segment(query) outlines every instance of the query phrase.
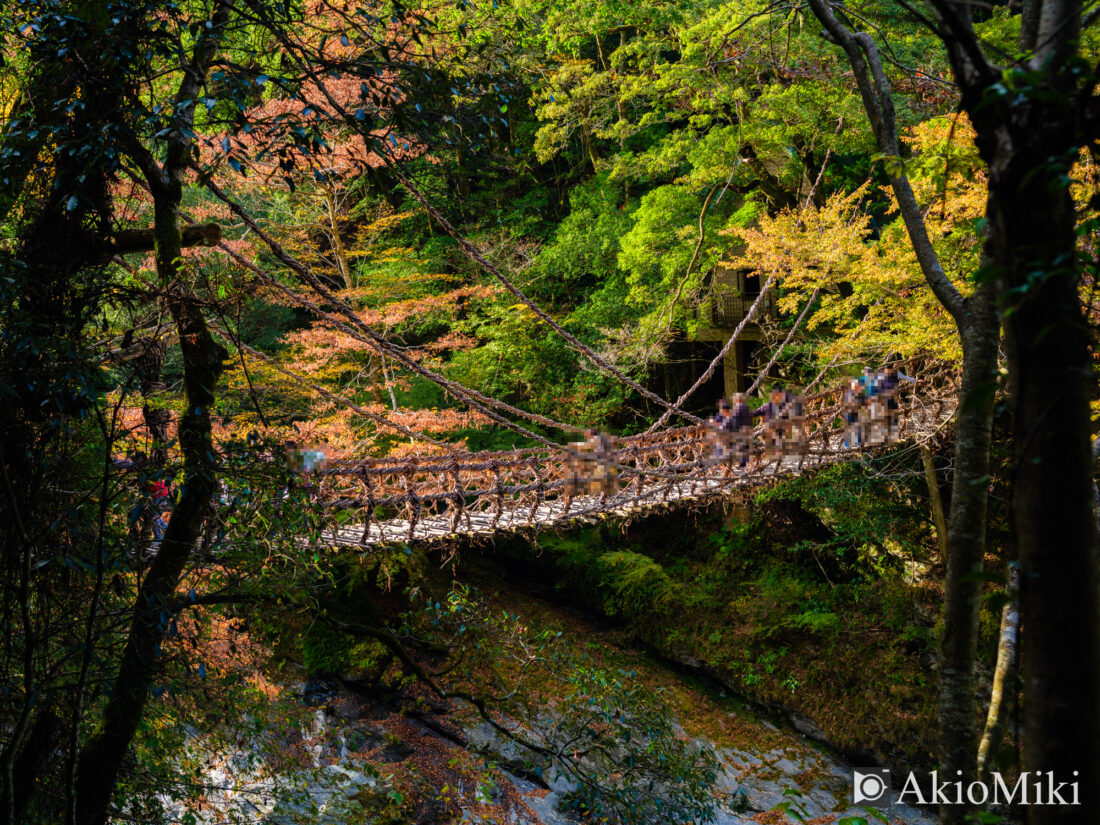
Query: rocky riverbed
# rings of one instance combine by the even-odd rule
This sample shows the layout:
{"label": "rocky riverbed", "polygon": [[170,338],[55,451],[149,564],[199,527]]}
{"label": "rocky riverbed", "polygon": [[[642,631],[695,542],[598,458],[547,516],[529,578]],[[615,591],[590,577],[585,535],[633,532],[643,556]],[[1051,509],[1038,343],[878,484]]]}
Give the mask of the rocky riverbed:
{"label": "rocky riverbed", "polygon": [[[201,806],[190,808],[197,823],[244,821],[278,825],[398,825],[402,823],[454,825],[570,825],[581,821],[565,804],[576,782],[555,768],[531,768],[530,752],[468,709],[451,712],[425,706],[412,712],[360,695],[339,681],[302,679],[279,687],[279,698],[299,721],[276,735],[275,748],[268,734],[262,747],[249,748],[245,738],[238,750],[205,756],[207,785]],[[672,694],[677,736],[693,745],[712,749],[717,759],[716,779],[710,791],[714,806],[712,821],[720,824],[804,822],[820,825],[869,814],[850,805],[852,770],[842,759],[792,730],[772,723],[731,699],[723,697],[649,662],[638,676],[648,681],[663,680]],[[895,825],[934,825],[932,813],[897,804],[880,812]],[[553,730],[552,709],[541,710],[543,728]],[[610,643],[593,630],[586,644]],[[186,810],[168,805],[175,819],[184,821]],[[202,738],[196,731],[196,749],[201,752]],[[277,759],[259,756],[262,752],[279,754]]]}

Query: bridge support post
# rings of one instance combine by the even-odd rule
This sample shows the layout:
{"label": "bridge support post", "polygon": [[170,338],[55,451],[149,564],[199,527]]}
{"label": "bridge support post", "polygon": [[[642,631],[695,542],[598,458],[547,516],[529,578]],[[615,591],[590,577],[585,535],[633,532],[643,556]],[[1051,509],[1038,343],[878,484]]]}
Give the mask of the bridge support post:
{"label": "bridge support post", "polygon": [[741,378],[745,371],[743,348],[736,342],[730,348],[723,359],[724,389],[724,396],[729,399],[740,390]]}

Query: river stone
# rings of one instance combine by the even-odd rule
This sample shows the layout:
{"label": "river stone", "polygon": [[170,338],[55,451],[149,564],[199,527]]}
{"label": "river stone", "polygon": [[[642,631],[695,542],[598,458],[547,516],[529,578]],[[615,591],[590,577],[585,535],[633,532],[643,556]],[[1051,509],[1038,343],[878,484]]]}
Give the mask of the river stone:
{"label": "river stone", "polygon": [[788,798],[784,793],[787,787],[777,782],[752,778],[754,779],[747,780],[744,787],[751,807],[757,810],[768,810]]}
{"label": "river stone", "polygon": [[550,771],[545,774],[546,782],[550,789],[558,794],[567,794],[574,789],[574,781],[565,774],[555,771]]}
{"label": "river stone", "polygon": [[797,764],[792,760],[785,757],[772,764],[772,767],[780,771],[784,774],[793,777],[806,770],[804,764]]}
{"label": "river stone", "polygon": [[499,755],[502,759],[513,762],[523,763],[529,760],[530,755],[527,749],[513,740],[503,736],[491,725],[486,720],[464,730],[465,736],[470,743],[480,747],[488,749]]}
{"label": "river stone", "polygon": [[827,738],[823,730],[816,725],[810,720],[800,715],[792,713],[788,717],[791,724],[798,732],[816,741],[821,741]]}
{"label": "river stone", "polygon": [[818,788],[811,791],[808,796],[819,809],[824,813],[832,813],[838,806],[838,798],[826,790]]}
{"label": "river stone", "polygon": [[717,775],[714,787],[720,793],[734,795],[740,793],[742,788],[740,777],[740,772],[724,765]]}
{"label": "river stone", "polygon": [[850,787],[852,779],[852,771],[847,767],[837,762],[829,761],[826,766],[829,772],[843,782],[844,785]]}
{"label": "river stone", "polygon": [[362,716],[361,704],[350,696],[340,695],[328,702],[325,709],[338,719],[346,721],[356,721]]}
{"label": "river stone", "polygon": [[755,820],[751,819],[748,813],[743,814],[719,808],[713,821],[715,825],[755,825]]}
{"label": "river stone", "polygon": [[551,793],[544,796],[538,795],[527,796],[524,801],[535,814],[540,825],[574,825],[575,821],[568,818],[558,809],[559,794]]}
{"label": "river stone", "polygon": [[363,785],[374,784],[374,780],[363,773],[340,764],[325,765],[324,770],[333,775],[341,782],[358,787]]}

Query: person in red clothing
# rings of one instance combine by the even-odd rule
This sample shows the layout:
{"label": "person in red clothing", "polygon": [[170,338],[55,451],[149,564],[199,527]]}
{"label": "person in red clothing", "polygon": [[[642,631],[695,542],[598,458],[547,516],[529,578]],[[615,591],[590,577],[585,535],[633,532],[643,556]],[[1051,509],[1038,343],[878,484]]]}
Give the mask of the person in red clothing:
{"label": "person in red clothing", "polygon": [[148,483],[149,493],[156,507],[166,502],[170,494],[167,482],[163,480],[155,480]]}
{"label": "person in red clothing", "polygon": [[168,483],[163,479],[148,482],[149,496],[151,500],[151,526],[153,537],[153,542],[150,546],[148,552],[149,557],[155,555],[161,541],[167,528],[171,513],[170,497],[171,493]]}

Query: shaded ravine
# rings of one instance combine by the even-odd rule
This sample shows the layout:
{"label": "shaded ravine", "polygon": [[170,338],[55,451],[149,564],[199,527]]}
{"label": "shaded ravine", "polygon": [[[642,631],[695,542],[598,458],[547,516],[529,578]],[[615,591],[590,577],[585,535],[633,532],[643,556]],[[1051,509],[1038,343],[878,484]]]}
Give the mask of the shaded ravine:
{"label": "shaded ravine", "polygon": [[[570,780],[552,770],[541,774],[523,770],[527,760],[521,747],[472,714],[433,713],[431,709],[407,713],[356,692],[354,684],[333,680],[309,680],[283,684],[280,691],[297,704],[311,709],[312,717],[292,745],[301,758],[296,769],[282,775],[269,764],[249,765],[247,751],[221,759],[207,771],[212,791],[207,794],[208,812],[197,821],[214,823],[234,810],[253,821],[276,825],[299,823],[420,823],[524,825],[566,825],[577,822],[558,805],[571,788]],[[721,763],[713,794],[718,825],[788,822],[770,809],[787,800],[798,806],[802,819],[819,825],[866,813],[850,806],[851,768],[840,756],[731,699],[694,682],[629,645],[628,635],[520,592],[506,589],[493,594],[494,602],[564,628],[611,666],[629,666],[645,684],[665,688],[682,735],[713,747]],[[903,805],[883,811],[896,825],[934,825],[935,816]],[[403,809],[393,799],[411,794],[422,797]],[[495,764],[490,770],[481,767],[487,757]],[[419,776],[418,785],[400,777]],[[290,799],[276,805],[279,795]]]}
{"label": "shaded ravine", "polygon": [[[937,768],[926,740],[912,742],[879,729],[882,715],[898,709],[890,704],[892,695],[881,690],[877,704],[854,709],[849,695],[841,705],[834,684],[828,690],[808,680],[791,689],[789,702],[785,690],[763,690],[740,684],[735,671],[721,661],[722,651],[699,644],[698,615],[658,615],[656,603],[643,601],[625,609],[585,579],[590,568],[599,569],[602,553],[620,549],[638,551],[637,558],[652,558],[656,569],[669,560],[654,552],[655,541],[669,540],[669,525],[650,521],[641,520],[621,529],[601,528],[611,535],[605,547],[596,543],[594,550],[573,539],[585,537],[575,532],[556,535],[559,546],[540,547],[539,543],[518,539],[471,547],[463,557],[474,578],[481,582],[506,582],[505,587],[605,631],[616,630],[621,646],[641,649],[662,666],[703,683],[709,688],[746,704],[759,716],[823,746],[854,766],[888,768],[899,778],[913,771],[923,788],[928,785],[930,772]],[[836,729],[835,720],[816,718],[823,700],[846,717],[868,724],[865,732]],[[824,669],[828,682],[850,677],[856,686],[870,690],[876,673],[868,671],[863,679],[847,668],[827,664]],[[906,654],[919,677],[935,667],[930,655],[910,652]],[[906,647],[899,634],[876,636],[896,648]],[[691,533],[716,529],[704,522],[683,527]],[[756,573],[729,583],[731,588],[753,584]],[[714,621],[702,627],[702,632],[722,627],[723,615],[716,614]],[[718,513],[721,522],[744,518],[735,511]],[[857,652],[859,663],[868,655],[857,644],[844,649]],[[670,587],[687,587],[690,600],[691,581],[675,580]],[[692,633],[664,633],[665,629],[692,627]],[[680,517],[668,513],[665,521],[678,525]],[[653,532],[655,539],[641,542],[639,536]],[[751,636],[754,621],[749,617],[745,628]],[[675,563],[682,548],[670,555]],[[935,721],[927,718],[924,733]],[[815,657],[813,645],[805,653]],[[915,673],[900,674],[911,680]],[[766,601],[766,592],[755,596]],[[574,548],[586,548],[574,556]],[[802,634],[811,640],[815,634]]]}

